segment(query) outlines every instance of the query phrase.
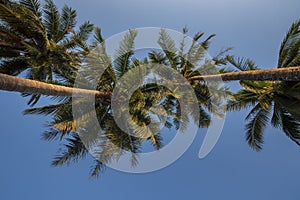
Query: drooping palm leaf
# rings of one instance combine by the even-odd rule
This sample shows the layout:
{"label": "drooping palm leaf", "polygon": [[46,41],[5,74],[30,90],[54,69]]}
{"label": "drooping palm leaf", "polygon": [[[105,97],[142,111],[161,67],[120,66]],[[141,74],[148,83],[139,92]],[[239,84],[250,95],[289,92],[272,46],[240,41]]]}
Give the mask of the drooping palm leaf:
{"label": "drooping palm leaf", "polygon": [[263,138],[263,131],[264,129],[267,125],[269,118],[270,111],[265,109],[261,108],[259,104],[257,104],[250,112],[247,117],[246,120],[250,120],[249,121],[246,125],[246,139],[248,143],[254,150],[258,151],[262,149],[262,145],[264,141]]}
{"label": "drooping palm leaf", "polygon": [[56,156],[52,162],[52,165],[55,166],[69,165],[72,162],[76,162],[80,159],[85,158],[86,154],[87,156],[88,151],[84,145],[82,141],[79,136],[74,134],[73,136],[67,139],[67,144],[65,144],[65,148],[67,148],[61,152],[60,155]]}

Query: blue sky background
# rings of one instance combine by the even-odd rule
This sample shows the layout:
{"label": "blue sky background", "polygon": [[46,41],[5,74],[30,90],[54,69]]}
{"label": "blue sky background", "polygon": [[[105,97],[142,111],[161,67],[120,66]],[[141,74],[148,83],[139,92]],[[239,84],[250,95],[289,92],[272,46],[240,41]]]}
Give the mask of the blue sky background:
{"label": "blue sky background", "polygon": [[[40,140],[41,133],[45,130],[44,124],[50,118],[38,116],[23,116],[21,111],[27,108],[26,101],[18,94],[0,91],[0,122],[1,126],[0,135],[0,199],[7,200],[21,200],[86,199],[215,199],[286,199],[293,200],[299,199],[299,186],[300,148],[292,142],[280,131],[269,127],[266,132],[264,150],[259,153],[252,151],[245,142],[244,131],[244,122],[245,112],[228,114],[221,138],[210,155],[202,160],[198,160],[198,152],[205,132],[200,130],[196,139],[190,148],[180,159],[170,166],[156,172],[145,174],[128,174],[109,169],[97,180],[90,180],[88,176],[91,162],[87,161],[82,161],[75,165],[56,168],[50,166],[51,160],[59,148],[59,144],[55,142],[50,143]],[[202,0],[198,1],[188,0],[143,1],[133,0],[124,1],[108,0],[97,1],[93,0],[55,1],[60,6],[67,4],[78,10],[79,22],[88,20],[101,27],[106,38],[129,28],[151,26],[164,27],[180,31],[185,26],[189,27],[191,36],[198,31],[202,31],[208,34],[216,33],[218,37],[214,39],[209,53],[214,54],[224,47],[233,46],[235,55],[246,56],[253,59],[262,67],[276,67],[277,56],[280,43],[291,23],[299,18],[300,0],[294,0],[251,0],[246,1],[234,0]]]}

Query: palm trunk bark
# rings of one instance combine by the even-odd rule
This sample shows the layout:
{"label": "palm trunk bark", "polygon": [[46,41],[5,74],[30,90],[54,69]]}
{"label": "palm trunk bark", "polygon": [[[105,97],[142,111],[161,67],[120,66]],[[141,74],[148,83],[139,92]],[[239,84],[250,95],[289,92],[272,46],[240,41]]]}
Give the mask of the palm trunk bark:
{"label": "palm trunk bark", "polygon": [[74,95],[82,97],[93,95],[98,98],[103,98],[110,97],[112,93],[108,92],[99,92],[101,91],[83,89],[67,87],[58,85],[51,84],[33,80],[12,76],[0,73],[0,90],[19,92],[24,93],[35,94],[39,94],[51,96],[70,96],[70,97]]}
{"label": "palm trunk bark", "polygon": [[233,72],[220,74],[210,75],[205,75],[195,76],[188,79],[191,80],[203,80],[207,81],[220,80],[221,77],[223,81],[243,80],[247,80],[266,81],[277,81],[275,80],[281,81],[300,81],[300,66],[296,66],[298,67],[279,68],[262,70],[256,70],[237,72]]}
{"label": "palm trunk bark", "polygon": [[[38,94],[46,95],[51,96],[70,96],[70,97],[74,95],[83,97],[93,95],[97,98],[108,100],[112,94],[111,92],[102,92],[94,90],[90,90],[77,88],[73,88],[57,85],[42,82],[38,81],[21,78],[0,73],[0,90],[19,92],[23,93]],[[296,67],[282,68],[277,69],[257,70],[238,72],[233,72],[221,74],[212,75],[196,76],[189,78],[189,80],[203,80],[208,81],[219,80],[221,76],[223,81],[242,80],[272,81],[278,80],[289,81],[300,81],[300,66]]]}

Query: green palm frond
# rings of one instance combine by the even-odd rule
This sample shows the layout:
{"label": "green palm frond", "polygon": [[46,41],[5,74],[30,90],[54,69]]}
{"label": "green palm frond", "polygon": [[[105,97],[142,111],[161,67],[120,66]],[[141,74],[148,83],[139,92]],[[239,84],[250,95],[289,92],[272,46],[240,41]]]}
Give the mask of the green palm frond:
{"label": "green palm frond", "polygon": [[208,87],[205,83],[199,83],[195,85],[194,84],[194,89],[198,102],[199,106],[200,105],[209,111],[209,112],[213,112],[212,103],[212,94],[210,93],[210,89]]}
{"label": "green palm frond", "polygon": [[300,123],[300,110],[299,103],[300,105],[300,100],[296,98],[293,96],[287,95],[289,94],[286,94],[282,95],[276,95],[275,99],[274,97],[274,101],[278,106],[279,107],[284,108],[284,110],[285,110],[292,115],[292,117],[299,121]]}
{"label": "green palm frond", "polygon": [[79,28],[79,31],[77,32],[74,31],[72,36],[69,38],[67,38],[62,42],[64,47],[67,48],[77,50],[82,49],[82,51],[80,51],[81,54],[86,55],[89,51],[90,50],[88,45],[86,44],[86,40],[87,40],[94,29],[94,25],[88,22],[84,22]]}
{"label": "green palm frond", "polygon": [[38,114],[43,115],[47,115],[51,114],[56,111],[59,106],[60,108],[60,105],[51,105],[49,106],[42,107],[36,108],[32,108],[24,110],[23,113],[25,115]]}
{"label": "green palm frond", "polygon": [[60,15],[60,14],[56,6],[53,1],[54,0],[45,0],[45,3],[43,11],[44,13],[44,23],[47,30],[49,40],[54,39],[56,42],[57,40],[57,36],[59,33]]}
{"label": "green palm frond", "polygon": [[262,94],[265,93],[272,92],[274,87],[273,86],[273,82],[263,81],[246,81],[242,80],[241,79],[240,84],[245,90],[258,94]]}
{"label": "green palm frond", "polygon": [[94,31],[94,38],[97,42],[101,44],[102,42],[103,44],[104,40],[102,36],[101,29],[100,27],[96,27]]}
{"label": "green palm frond", "polygon": [[207,38],[207,39],[202,42],[201,41],[201,46],[206,50],[209,48],[210,42],[211,39],[216,36],[216,34],[212,34],[208,37]]}
{"label": "green palm frond", "polygon": [[71,121],[66,121],[59,123],[51,124],[51,128],[57,130],[61,131],[60,132],[60,140],[62,140],[62,139],[65,135],[76,131],[76,126],[74,121],[70,120]]}
{"label": "green palm frond", "polygon": [[[278,64],[278,68],[288,67],[291,66],[295,66],[299,65],[299,58],[297,58],[300,50],[299,42],[300,38],[300,20],[297,20],[291,25],[282,42],[280,48],[279,53]],[[296,62],[295,63],[295,58],[298,61]],[[292,62],[294,59],[295,64]]]}
{"label": "green palm frond", "polygon": [[15,59],[11,59],[2,61],[2,63],[0,63],[0,73],[2,73],[15,76],[19,75],[21,73],[26,70],[29,66],[27,60],[28,59],[22,58],[17,58]]}
{"label": "green palm frond", "polygon": [[256,93],[250,92],[246,90],[241,90],[235,94],[234,95],[233,99],[229,100],[227,107],[228,110],[230,111],[241,110],[249,107],[250,106],[254,106],[257,102],[258,95]]}
{"label": "green palm frond", "polygon": [[23,5],[34,13],[36,16],[41,17],[42,14],[41,13],[40,9],[41,5],[39,0],[20,0],[20,4]]}
{"label": "green palm frond", "polygon": [[282,124],[282,129],[287,136],[298,145],[300,146],[300,122],[293,117],[290,113],[283,109],[281,109],[280,116],[281,116]]}
{"label": "green palm frond", "polygon": [[88,151],[85,147],[82,141],[79,137],[79,136],[74,134],[69,138],[65,140],[67,140],[67,144],[63,145],[65,146],[65,150],[64,150],[57,156],[53,159],[52,164],[53,166],[57,166],[68,165],[72,162],[76,162],[80,159],[85,158],[86,154],[87,156]]}
{"label": "green palm frond", "polygon": [[163,142],[162,144],[163,139],[161,135],[159,133],[151,136],[151,142],[154,146],[156,150],[158,150],[162,148],[163,146]]}
{"label": "green palm frond", "polygon": [[233,95],[233,99],[230,99],[227,106],[227,110],[232,111],[236,110],[240,110],[250,107],[248,106],[253,106],[258,102],[259,102],[261,107],[265,109],[269,109],[272,103],[271,103],[273,99],[273,84],[272,82],[262,81],[240,81],[240,85],[244,88]]}
{"label": "green palm frond", "polygon": [[250,112],[248,116],[246,118],[247,121],[249,121],[246,125],[246,139],[250,147],[257,151],[261,150],[262,149],[262,145],[264,141],[263,138],[263,131],[267,125],[269,118],[270,110],[266,110],[262,108],[258,103]]}
{"label": "green palm frond", "polygon": [[[234,48],[232,47],[227,47],[229,48],[225,48],[221,49],[221,50],[217,55],[213,57],[214,64],[217,66],[222,65],[226,65],[228,62],[228,57],[230,57],[230,55],[228,55],[228,51],[229,52]],[[225,67],[220,69],[220,73],[231,72],[235,71],[230,69],[226,67]]]}
{"label": "green palm frond", "polygon": [[185,41],[187,37],[188,29],[187,27],[184,27],[182,31],[183,37],[180,43],[180,46],[178,54],[181,60],[182,58],[183,60],[184,56],[186,47],[186,41]]}
{"label": "green palm frond", "polygon": [[226,58],[228,62],[240,71],[256,70],[260,69],[252,60],[244,58],[237,57],[237,58],[233,56],[227,56],[227,58]]}
{"label": "green palm frond", "polygon": [[23,50],[25,50],[25,47],[24,46],[17,43],[10,43],[10,41],[0,41],[0,48],[14,49],[22,51]]}
{"label": "green palm frond", "polygon": [[159,44],[166,56],[169,62],[171,67],[176,70],[177,70],[177,65],[179,61],[179,57],[177,55],[178,51],[175,44],[174,40],[171,37],[166,30],[167,29],[161,29],[160,33],[159,34],[158,44]]}
{"label": "green palm frond", "polygon": [[11,2],[8,7],[3,4],[0,4],[0,18],[4,25],[10,27],[10,29],[20,35],[22,35],[29,39],[30,39],[34,38],[39,40],[46,41],[47,40],[47,36],[46,36],[44,27],[40,21],[41,20],[28,9],[16,3]]}
{"label": "green palm frond", "polygon": [[162,52],[156,51],[152,51],[148,53],[148,56],[151,63],[163,64],[165,65],[168,63],[166,62],[167,60],[165,56]]}
{"label": "green palm frond", "polygon": [[195,34],[193,41],[188,51],[184,56],[186,60],[187,64],[186,62],[182,69],[185,73],[188,71],[189,71],[197,65],[199,61],[204,61],[204,57],[206,54],[206,50],[203,46],[202,42],[198,42],[198,40],[205,34],[201,32]]}
{"label": "green palm frond", "polygon": [[119,48],[116,52],[115,58],[113,62],[113,66],[117,77],[120,77],[124,75],[130,68],[130,59],[131,57],[134,53],[134,40],[137,35],[137,31],[135,30],[129,30],[129,32],[125,35],[123,40],[120,43]]}
{"label": "green palm frond", "polygon": [[283,57],[283,59],[279,61],[281,62],[279,66],[277,67],[281,68],[286,67],[299,66],[300,64],[300,33],[299,36],[297,40],[295,38],[291,43],[288,48],[284,50],[281,56]]}
{"label": "green palm frond", "polygon": [[26,115],[32,114],[47,115],[53,114],[58,111],[60,110],[63,111],[66,106],[66,102],[63,102],[65,103],[51,105],[42,107],[34,108],[27,109],[23,111],[23,114]]}
{"label": "green palm frond", "polygon": [[46,125],[50,129],[42,135],[45,140],[51,140],[56,138],[59,136],[60,140],[62,140],[65,135],[76,131],[75,121],[74,120],[72,114],[72,106],[71,99],[69,98],[64,100],[64,102],[57,104],[47,106],[28,109],[27,109],[22,113],[26,115],[31,114],[48,115],[52,115],[52,117],[53,121]]}
{"label": "green palm frond", "polygon": [[49,129],[42,134],[42,139],[48,141],[54,140],[57,139],[61,141],[67,136],[71,134],[76,132],[76,127],[75,123],[72,119],[68,120],[66,120],[63,122],[52,122],[46,125],[46,127]]}
{"label": "green palm frond", "polygon": [[199,114],[199,127],[202,128],[208,128],[210,124],[211,120],[211,116],[201,107],[203,106],[199,106],[200,113]]}
{"label": "green palm frond", "polygon": [[84,45],[82,41],[75,35],[70,36],[72,37],[65,38],[59,43],[61,44],[63,48],[71,50],[76,50],[74,49],[78,48],[78,46],[80,43],[83,44],[84,47]]}
{"label": "green palm frond", "polygon": [[41,95],[39,94],[34,94],[22,93],[21,96],[24,97],[29,97],[29,99],[27,103],[28,105],[32,107],[33,106],[38,102],[41,97]]}
{"label": "green palm frond", "polygon": [[99,177],[100,173],[104,171],[105,169],[105,164],[103,162],[96,160],[95,159],[95,164],[93,165],[91,169],[90,174],[92,178],[96,178]]}
{"label": "green palm frond", "polygon": [[61,13],[58,27],[58,31],[54,39],[54,41],[59,41],[63,39],[66,35],[67,34],[74,31],[73,28],[74,28],[76,24],[76,20],[77,14],[76,10],[75,10],[68,6],[64,6],[62,9]]}
{"label": "green palm frond", "polygon": [[75,10],[68,6],[64,6],[62,9],[61,13],[61,17],[60,28],[59,26],[60,31],[71,31],[70,29],[75,27],[76,23],[76,20],[77,14],[76,10]]}
{"label": "green palm frond", "polygon": [[47,130],[42,134],[41,139],[47,141],[52,141],[58,138],[62,138],[59,136],[61,132],[58,130],[54,129],[50,129],[48,130]]}
{"label": "green palm frond", "polygon": [[94,25],[92,24],[88,21],[86,22],[84,22],[79,28],[79,32],[77,33],[79,37],[80,38],[84,41],[86,41],[89,37],[90,33],[91,34],[94,29]]}
{"label": "green palm frond", "polygon": [[271,120],[271,125],[276,128],[282,127],[281,111],[280,106],[275,100],[273,107],[273,114]]}
{"label": "green palm frond", "polygon": [[300,66],[300,44],[299,46],[300,42],[298,45],[297,43],[298,49],[298,53],[297,54],[295,53],[291,60],[289,65],[287,66]]}

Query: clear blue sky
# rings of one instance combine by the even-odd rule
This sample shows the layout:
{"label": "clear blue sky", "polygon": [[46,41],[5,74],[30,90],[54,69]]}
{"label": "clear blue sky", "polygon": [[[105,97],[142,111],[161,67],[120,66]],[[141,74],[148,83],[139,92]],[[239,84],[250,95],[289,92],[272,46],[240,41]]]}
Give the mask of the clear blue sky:
{"label": "clear blue sky", "polygon": [[[136,175],[123,173],[109,169],[97,180],[89,180],[88,175],[90,161],[83,161],[68,167],[54,168],[49,165],[59,146],[56,142],[50,143],[40,140],[41,133],[46,130],[44,126],[49,118],[37,116],[22,116],[21,111],[27,108],[25,100],[18,94],[0,91],[1,102],[0,107],[1,128],[0,133],[0,200],[19,200],[102,199],[215,199],[267,199],[278,200],[285,199],[294,200],[299,199],[299,186],[300,148],[292,142],[281,132],[269,127],[266,132],[264,150],[258,154],[249,148],[244,139],[244,122],[245,112],[228,114],[221,138],[211,154],[203,160],[199,160],[197,155],[205,132],[201,131],[189,150],[176,162],[168,167],[156,172]],[[233,53],[237,55],[250,57],[263,67],[275,67],[279,45],[290,24],[300,17],[299,11],[300,5],[300,0],[249,0],[245,1],[235,0],[185,0],[145,1],[131,0],[127,1],[105,0],[98,1],[94,0],[71,0],[67,1],[56,1],[60,7],[65,3],[78,10],[79,21],[89,20],[102,28],[105,38],[129,28],[151,26],[164,27],[180,31],[184,26],[188,26],[191,34],[203,30],[206,34],[216,33],[217,37],[213,41],[210,53],[215,54],[221,47],[235,46]]]}

